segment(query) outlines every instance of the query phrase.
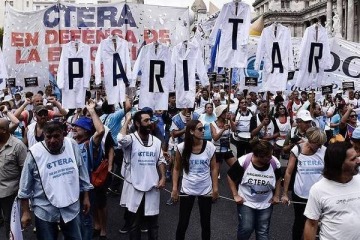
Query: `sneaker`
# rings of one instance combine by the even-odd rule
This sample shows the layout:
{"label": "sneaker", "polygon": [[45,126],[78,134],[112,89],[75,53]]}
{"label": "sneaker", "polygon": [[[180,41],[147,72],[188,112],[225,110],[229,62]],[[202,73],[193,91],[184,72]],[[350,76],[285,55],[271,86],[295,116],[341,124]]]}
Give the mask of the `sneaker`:
{"label": "sneaker", "polygon": [[125,234],[129,232],[129,226],[127,226],[126,223],[120,230],[119,228],[119,232],[122,234]]}
{"label": "sneaker", "polygon": [[148,227],[146,226],[141,226],[141,228],[140,228],[142,233],[147,233],[148,231]]}
{"label": "sneaker", "polygon": [[171,197],[166,201],[166,205],[170,206],[175,204],[172,198]]}

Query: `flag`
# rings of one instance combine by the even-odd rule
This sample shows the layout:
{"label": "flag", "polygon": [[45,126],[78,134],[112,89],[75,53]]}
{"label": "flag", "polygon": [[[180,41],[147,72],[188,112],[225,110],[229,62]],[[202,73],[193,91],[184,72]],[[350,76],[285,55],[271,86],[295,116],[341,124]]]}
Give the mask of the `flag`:
{"label": "flag", "polygon": [[13,202],[11,214],[10,231],[10,240],[23,240],[23,237],[21,229],[21,219],[20,204],[20,200],[17,198],[15,198],[14,202]]}
{"label": "flag", "polygon": [[57,84],[55,77],[49,72],[49,82],[53,89],[54,93],[55,95],[56,93],[57,101],[58,99],[61,103],[62,96],[61,91]]}

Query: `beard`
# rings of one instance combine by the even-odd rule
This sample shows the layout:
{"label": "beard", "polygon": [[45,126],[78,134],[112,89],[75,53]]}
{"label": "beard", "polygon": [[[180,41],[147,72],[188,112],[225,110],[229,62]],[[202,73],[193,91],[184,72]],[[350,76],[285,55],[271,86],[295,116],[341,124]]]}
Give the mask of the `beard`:
{"label": "beard", "polygon": [[151,129],[150,125],[148,126],[140,126],[139,128],[139,132],[143,135],[147,135],[151,133]]}

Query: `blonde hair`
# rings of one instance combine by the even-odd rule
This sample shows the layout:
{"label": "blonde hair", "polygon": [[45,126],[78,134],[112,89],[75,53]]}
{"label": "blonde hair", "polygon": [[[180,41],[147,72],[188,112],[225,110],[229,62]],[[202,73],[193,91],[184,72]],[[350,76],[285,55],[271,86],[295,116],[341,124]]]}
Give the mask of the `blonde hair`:
{"label": "blonde hair", "polygon": [[324,144],[327,140],[327,138],[324,132],[320,129],[316,127],[312,127],[307,130],[305,135],[309,142],[319,144]]}

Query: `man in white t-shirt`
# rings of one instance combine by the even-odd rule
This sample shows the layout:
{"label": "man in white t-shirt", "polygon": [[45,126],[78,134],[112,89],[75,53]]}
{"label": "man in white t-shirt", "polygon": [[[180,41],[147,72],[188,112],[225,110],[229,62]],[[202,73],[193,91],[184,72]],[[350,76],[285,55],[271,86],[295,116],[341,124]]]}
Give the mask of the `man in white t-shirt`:
{"label": "man in white t-shirt", "polygon": [[324,178],[314,184],[310,191],[309,197],[304,214],[308,218],[305,224],[304,235],[305,240],[315,239],[319,221],[321,218],[320,233],[320,239],[360,239],[359,223],[360,221],[360,180],[359,171],[360,161],[358,154],[349,142],[339,142],[328,145],[324,159],[325,164],[323,174]]}

